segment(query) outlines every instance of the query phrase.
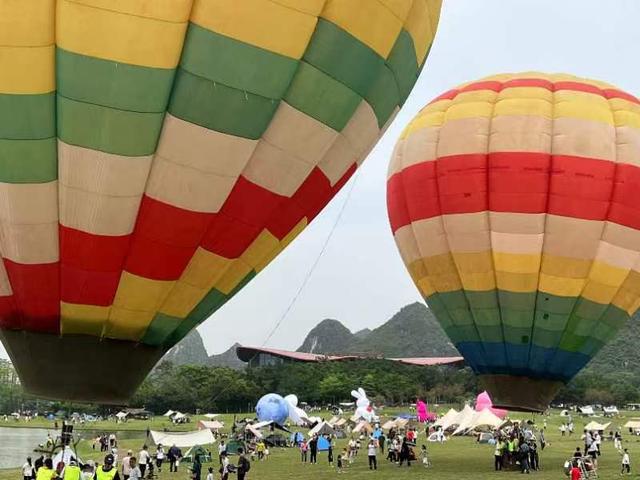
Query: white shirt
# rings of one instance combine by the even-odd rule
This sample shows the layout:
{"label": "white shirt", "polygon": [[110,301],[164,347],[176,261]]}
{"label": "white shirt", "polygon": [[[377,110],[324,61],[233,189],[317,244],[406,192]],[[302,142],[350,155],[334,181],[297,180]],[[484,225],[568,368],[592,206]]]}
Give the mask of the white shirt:
{"label": "white shirt", "polygon": [[130,459],[130,455],[129,457],[128,455],[124,457],[122,461],[122,471],[123,475],[130,475],[131,468],[130,467],[129,461]]}
{"label": "white shirt", "polygon": [[23,476],[27,477],[31,477],[33,475],[34,467],[33,465],[30,465],[27,461],[23,466],[22,468]]}
{"label": "white shirt", "polygon": [[622,464],[625,465],[629,465],[630,463],[630,458],[628,453],[624,453],[622,459]]}
{"label": "white shirt", "polygon": [[164,450],[161,448],[157,450],[156,454],[156,458],[161,460],[165,458]]}
{"label": "white shirt", "polygon": [[370,444],[368,447],[368,456],[376,456],[376,448],[375,444]]}
{"label": "white shirt", "polygon": [[206,479],[207,480],[214,480],[214,477],[213,473],[208,473]]}
{"label": "white shirt", "polygon": [[218,450],[219,454],[226,451],[227,449],[227,448],[226,444],[221,443],[220,445],[219,443]]}
{"label": "white shirt", "polygon": [[223,474],[228,473],[229,461],[230,460],[226,457],[224,457],[222,463],[223,470]]}
{"label": "white shirt", "polygon": [[149,461],[149,454],[147,450],[141,450],[139,454],[139,464],[143,465],[147,465]]}
{"label": "white shirt", "polygon": [[136,467],[132,469],[130,467],[129,470],[129,474],[128,472],[129,478],[129,480],[139,480],[141,476],[141,472],[138,466],[136,464]]}

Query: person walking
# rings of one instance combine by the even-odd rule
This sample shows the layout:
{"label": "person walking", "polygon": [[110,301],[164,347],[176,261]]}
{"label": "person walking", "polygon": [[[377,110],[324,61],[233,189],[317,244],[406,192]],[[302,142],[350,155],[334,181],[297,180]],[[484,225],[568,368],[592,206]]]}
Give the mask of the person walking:
{"label": "person walking", "polygon": [[629,475],[631,474],[630,463],[630,457],[628,451],[629,450],[625,448],[622,454],[621,473],[621,475],[625,473]]}
{"label": "person walking", "polygon": [[136,458],[130,455],[129,460],[129,480],[142,480],[142,478],[141,471],[139,467],[136,463]]}
{"label": "person walking", "polygon": [[523,442],[519,448],[519,458],[521,470],[521,474],[522,473],[530,474],[529,458],[530,448],[528,442]]}
{"label": "person walking", "polygon": [[161,472],[163,462],[165,458],[165,453],[162,444],[158,444],[155,456],[156,458],[156,466],[158,469],[159,474]]}
{"label": "person walking", "polygon": [[378,438],[378,441],[380,449],[381,454],[384,455],[385,451],[385,446],[386,438],[384,434],[382,433],[381,433]]}
{"label": "person walking", "polygon": [[622,452],[622,440],[620,431],[616,431],[614,437],[614,447],[618,452]]}
{"label": "person walking", "polygon": [[35,469],[32,463],[32,461],[31,457],[27,457],[26,460],[25,464],[23,464],[22,468],[23,480],[31,480],[35,478]]}
{"label": "person walking", "polygon": [[221,480],[228,480],[229,474],[229,462],[226,451],[221,456],[222,460],[219,472],[220,472],[221,476]]}
{"label": "person walking", "polygon": [[238,456],[239,454],[237,469],[237,480],[245,480],[246,476],[249,471],[251,466],[249,461],[244,454],[244,450],[242,448],[238,448]]}
{"label": "person walking", "polygon": [[369,442],[368,447],[368,457],[369,469],[372,470],[377,470],[377,460],[376,456],[377,454],[377,450],[376,441],[372,438]]}
{"label": "person walking", "polygon": [[178,448],[174,443],[170,448],[167,454],[167,460],[169,461],[170,467],[170,472],[177,472],[177,464],[179,452]]}
{"label": "person walking", "polygon": [[410,451],[409,446],[405,438],[402,443],[402,444],[400,448],[399,463],[400,468],[405,461],[407,462],[407,466],[410,467],[411,465]]}
{"label": "person walking", "polygon": [[311,464],[316,464],[317,462],[318,440],[317,434],[316,436],[315,434],[309,443],[310,456],[310,460],[309,458]]}
{"label": "person walking", "polygon": [[147,466],[150,460],[150,456],[149,454],[147,445],[145,444],[142,448],[138,455],[139,468],[141,472],[141,478],[145,477]]}
{"label": "person walking", "polygon": [[130,476],[130,468],[131,470],[130,462],[132,455],[132,451],[128,450],[126,455],[122,460],[122,472],[124,480],[128,480]]}

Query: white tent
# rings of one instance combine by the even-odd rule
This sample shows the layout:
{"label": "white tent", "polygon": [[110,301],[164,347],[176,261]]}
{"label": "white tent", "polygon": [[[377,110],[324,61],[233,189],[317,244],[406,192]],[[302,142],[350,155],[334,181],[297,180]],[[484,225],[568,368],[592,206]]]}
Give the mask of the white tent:
{"label": "white tent", "polygon": [[129,413],[121,411],[115,414],[115,415],[118,419],[122,419],[127,417]]}
{"label": "white tent", "polygon": [[314,428],[309,431],[308,434],[311,438],[314,435],[324,435],[328,434],[330,435],[334,433],[335,433],[334,430],[331,425],[330,425],[326,422],[322,422],[317,424]]}
{"label": "white tent", "polygon": [[636,429],[640,429],[640,420],[631,420],[626,423],[625,422],[624,428]]}
{"label": "white tent", "polygon": [[594,415],[594,411],[592,406],[582,406],[584,407],[579,407],[579,410],[581,414],[586,415]]}
{"label": "white tent", "polygon": [[458,427],[453,433],[453,435],[461,434],[473,429],[476,429],[482,427],[488,427],[497,428],[502,422],[502,420],[494,414],[487,408],[486,408],[481,411],[465,415]]}
{"label": "white tent", "polygon": [[212,419],[213,419],[219,416],[219,414],[214,414],[208,413],[203,416],[211,420]]}
{"label": "white tent", "polygon": [[388,421],[384,423],[381,427],[384,430],[389,430],[396,427],[396,422],[392,420],[388,420]]}
{"label": "white tent", "polygon": [[605,415],[610,416],[617,415],[620,413],[619,412],[616,406],[610,406],[608,407],[603,407],[603,411]]}
{"label": "white tent", "polygon": [[594,421],[592,421],[585,425],[584,429],[590,431],[604,431],[611,424],[610,422],[605,424],[600,424]]}
{"label": "white tent", "polygon": [[224,427],[224,423],[223,422],[215,421],[206,421],[202,420],[198,422],[198,428],[201,429],[205,429],[216,430],[216,431]]}
{"label": "white tent", "polygon": [[444,430],[448,429],[452,429],[454,427],[458,427],[462,425],[470,424],[471,420],[475,414],[475,410],[468,405],[464,405],[466,406],[453,418],[451,420],[447,428],[443,428]]}
{"label": "white tent", "polygon": [[329,421],[327,421],[328,424],[333,425],[341,418],[339,417],[334,415]]}
{"label": "white tent", "polygon": [[196,445],[203,445],[212,444],[216,441],[210,429],[206,429],[189,432],[160,432],[152,430],[150,432],[153,440],[155,444],[170,445],[175,445],[182,448],[187,447],[192,447]]}
{"label": "white tent", "polygon": [[446,414],[439,418],[437,420],[434,424],[435,427],[442,427],[443,430],[447,430],[451,426],[453,421],[456,419],[459,414],[459,412],[452,408],[446,413]]}
{"label": "white tent", "polygon": [[175,412],[176,414],[176,412],[172,410],[168,410],[165,414],[162,415],[165,417],[171,417]]}
{"label": "white tent", "polygon": [[560,412],[560,416],[566,417],[570,415],[569,411],[565,409]]}
{"label": "white tent", "polygon": [[371,426],[368,422],[364,421],[362,421],[356,425],[351,432],[355,433],[359,433],[363,431],[369,433],[371,433],[373,430]]}

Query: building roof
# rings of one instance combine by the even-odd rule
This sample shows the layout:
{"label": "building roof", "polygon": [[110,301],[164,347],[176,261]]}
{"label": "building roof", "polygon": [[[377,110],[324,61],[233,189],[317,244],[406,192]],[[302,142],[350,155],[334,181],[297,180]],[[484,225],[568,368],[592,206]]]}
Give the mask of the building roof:
{"label": "building roof", "polygon": [[[324,355],[301,352],[296,352],[262,347],[238,346],[236,349],[236,354],[241,361],[248,362],[260,353],[267,354],[281,358],[286,359],[303,362],[340,361],[371,358],[372,357],[353,355]],[[396,361],[403,364],[421,366],[454,365],[462,365],[464,361],[463,357],[423,357],[401,358],[387,358],[387,360]]]}

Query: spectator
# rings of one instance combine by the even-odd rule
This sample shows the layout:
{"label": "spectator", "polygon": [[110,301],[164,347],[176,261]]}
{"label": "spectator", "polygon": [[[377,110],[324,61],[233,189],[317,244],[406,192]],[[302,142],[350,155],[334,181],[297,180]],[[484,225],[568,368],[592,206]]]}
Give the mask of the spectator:
{"label": "spectator", "polygon": [[376,449],[377,451],[376,441],[372,438],[369,442],[368,447],[368,457],[369,469],[372,470],[377,470],[377,460],[376,456],[377,454]]}
{"label": "spectator", "polygon": [[124,480],[128,480],[130,476],[130,460],[132,456],[132,451],[128,450],[126,455],[122,460],[122,472]]}
{"label": "spectator", "polygon": [[35,478],[35,469],[32,463],[32,461],[31,457],[27,457],[25,464],[22,466],[23,480],[31,480]]}
{"label": "spectator", "polygon": [[129,470],[128,476],[129,480],[142,480],[142,475],[139,466],[137,466],[135,457],[131,456],[131,451],[129,451],[129,456],[128,460]]}
{"label": "spectator", "polygon": [[237,474],[237,480],[245,480],[247,474],[251,468],[250,461],[245,457],[243,449],[239,447],[238,451],[239,459],[238,457]]}
{"label": "spectator", "polygon": [[306,439],[303,439],[299,447],[301,455],[301,459],[302,463],[306,463],[307,462],[307,458],[308,446]]}
{"label": "spectator", "polygon": [[138,457],[139,468],[141,472],[141,478],[145,477],[146,470],[148,465],[150,461],[150,457],[147,445],[143,445],[142,450],[139,452]]}
{"label": "spectator", "polygon": [[318,440],[318,439],[317,435],[314,435],[309,443],[310,458],[309,460],[311,464],[316,464],[317,462]]}
{"label": "spectator", "polygon": [[630,469],[630,457],[627,449],[625,448],[622,455],[622,463],[621,474],[627,473],[629,475],[631,474]]}

